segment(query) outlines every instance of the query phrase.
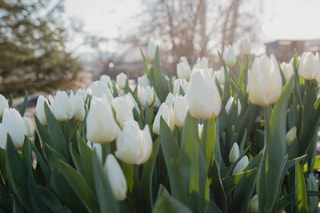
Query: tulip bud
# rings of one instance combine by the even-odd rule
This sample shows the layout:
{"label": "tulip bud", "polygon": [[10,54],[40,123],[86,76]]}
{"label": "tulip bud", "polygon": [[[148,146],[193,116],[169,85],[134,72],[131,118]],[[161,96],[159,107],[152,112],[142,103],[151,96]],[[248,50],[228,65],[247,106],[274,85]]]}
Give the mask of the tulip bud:
{"label": "tulip bud", "polygon": [[113,84],[111,79],[110,76],[103,74],[105,75],[101,75],[100,77],[100,81],[105,85],[111,90],[113,89]]}
{"label": "tulip bud", "polygon": [[94,150],[97,155],[98,158],[101,163],[102,165],[104,161],[102,155],[102,148],[101,144],[96,143],[92,143],[89,141],[87,141],[87,146],[92,150]]}
{"label": "tulip bud", "polygon": [[[229,114],[231,108],[234,102],[234,98],[232,95],[228,100],[225,107],[226,113]],[[237,112],[238,116],[239,116],[241,112],[241,106],[240,99],[237,99],[237,106],[238,110],[237,108],[238,114]]]}
{"label": "tulip bud", "polygon": [[83,121],[85,116],[85,112],[84,101],[82,95],[82,94],[77,92],[75,96],[73,92],[71,89],[69,100],[71,107],[71,117],[73,117],[74,116],[77,121]]}
{"label": "tulip bud", "polygon": [[30,137],[34,136],[35,129],[34,126],[32,119],[29,117],[24,116],[23,119],[27,132],[27,136]]}
{"label": "tulip bud", "polygon": [[151,86],[150,85],[150,83],[148,78],[146,74],[142,75],[144,76],[138,77],[138,85],[142,86],[143,87]]}
{"label": "tulip bud", "polygon": [[153,87],[147,86],[148,87],[143,87],[138,85],[137,93],[138,99],[142,108],[146,108],[147,104],[150,107],[154,106],[154,105],[156,101],[156,94]]}
{"label": "tulip bud", "polygon": [[124,89],[126,85],[127,79],[127,75],[125,75],[125,74],[121,72],[121,73],[116,76],[116,82],[120,89]]}
{"label": "tulip bud", "polygon": [[155,55],[156,53],[157,47],[153,42],[149,42],[148,44],[147,51],[147,58],[151,61],[153,61],[155,59]]}
{"label": "tulip bud", "polygon": [[186,115],[187,115],[188,109],[187,99],[186,96],[184,96],[178,95],[175,99],[173,111],[174,113],[174,121],[175,125],[181,128],[183,127]]}
{"label": "tulip bud", "polygon": [[292,63],[284,63],[284,62],[280,64],[281,68],[282,68],[282,72],[287,82],[290,78],[294,73],[294,71]]}
{"label": "tulip bud", "polygon": [[229,161],[231,165],[232,163],[232,165],[236,162],[239,157],[240,153],[239,152],[239,147],[237,143],[235,142],[232,147],[229,155]]}
{"label": "tulip bud", "polygon": [[184,79],[176,79],[174,82],[173,89],[173,93],[174,95],[179,94],[180,94],[180,88],[182,88],[183,92],[186,93],[189,91],[190,83],[188,82]]}
{"label": "tulip bud", "polygon": [[55,96],[54,101],[52,105],[52,112],[55,117],[58,121],[65,121],[71,118],[72,116],[72,108],[66,92],[64,91],[58,91]]}
{"label": "tulip bud", "polygon": [[2,95],[0,93],[0,118],[2,118],[4,111],[4,109],[9,108],[8,102],[7,102],[6,98]]}
{"label": "tulip bud", "polygon": [[36,115],[42,125],[46,125],[47,123],[45,112],[44,106],[45,102],[50,108],[50,106],[47,99],[44,96],[40,95],[37,100],[36,109]]}
{"label": "tulip bud", "polygon": [[134,107],[135,106],[127,102],[127,101],[123,96],[121,97],[114,98],[111,104],[116,113],[116,119],[121,127],[123,127],[124,123],[129,120],[133,120],[133,115],[132,111]]}
{"label": "tulip bud", "polygon": [[252,68],[249,78],[248,84],[248,88],[249,98],[252,103],[257,104],[261,106],[267,106],[276,102],[279,98],[281,93],[282,85],[282,80],[279,68],[275,56],[271,55],[270,59],[265,55],[255,59]]}
{"label": "tulip bud", "polygon": [[243,171],[247,166],[249,163],[248,157],[246,155],[242,157],[238,162],[234,168],[232,175],[235,175],[240,173],[243,172]]}
{"label": "tulip bud", "polygon": [[206,120],[217,116],[220,112],[221,106],[221,102],[220,95],[217,88],[215,84],[210,77],[208,73],[202,70],[200,71],[196,71],[192,73],[191,80],[191,85],[189,90],[187,94],[187,100],[189,108],[189,111],[192,116],[196,118],[200,118]]}
{"label": "tulip bud", "polygon": [[162,117],[163,119],[167,124],[171,130],[172,132],[174,128],[174,115],[172,107],[170,107],[164,103],[163,102],[160,106],[160,107],[154,120],[153,127],[153,133],[159,135],[160,133],[160,118]]}
{"label": "tulip bud", "polygon": [[125,177],[123,172],[118,162],[112,154],[108,154],[104,167],[114,196],[117,201],[122,201],[126,199],[127,187],[127,185]]}
{"label": "tulip bud", "polygon": [[87,97],[87,91],[83,88],[79,89],[78,89],[76,93],[76,97],[77,95],[80,96],[82,98],[83,102],[85,102]]}
{"label": "tulip bud", "polygon": [[109,87],[100,81],[96,81],[91,84],[92,90],[92,96],[100,97],[104,97],[102,96],[105,95],[109,103],[112,101],[113,97],[113,96]]}
{"label": "tulip bud", "polygon": [[223,54],[223,58],[227,66],[232,67],[234,64],[235,66],[236,60],[236,56],[235,56],[233,48],[229,45],[226,47],[225,48]]}
{"label": "tulip bud", "polygon": [[287,132],[286,137],[286,141],[288,146],[289,145],[294,141],[296,137],[297,128],[298,127],[294,126]]}
{"label": "tulip bud", "polygon": [[222,67],[221,66],[220,70],[215,70],[217,71],[213,72],[213,78],[215,82],[217,79],[221,86],[224,86],[225,82],[225,77],[224,68]]}
{"label": "tulip bud", "polygon": [[111,142],[116,138],[118,131],[118,127],[113,117],[113,116],[110,105],[105,102],[102,98],[94,97],[93,97],[91,101],[90,108],[87,117],[86,121],[87,131],[87,139],[89,140],[93,143],[100,143],[102,144],[107,142]]}
{"label": "tulip bud", "polygon": [[209,67],[209,63],[208,58],[204,57],[200,58],[198,58],[196,64],[195,63],[194,68],[201,69],[205,69]]}
{"label": "tulip bud", "polygon": [[250,40],[247,38],[243,38],[245,39],[240,40],[240,53],[244,55],[248,55],[250,52],[251,47]]}
{"label": "tulip bud", "polygon": [[320,71],[320,66],[319,55],[317,52],[315,56],[313,53],[309,52],[304,52],[301,57],[298,70],[298,73],[300,77],[306,80],[310,80],[315,79]]}
{"label": "tulip bud", "polygon": [[181,57],[180,59],[180,63],[177,64],[177,74],[178,78],[184,79],[188,81],[189,81],[191,74],[191,69],[186,58],[185,57]]}
{"label": "tulip bud", "polygon": [[6,144],[7,140],[7,134],[9,134],[16,148],[22,147],[24,142],[25,135],[27,135],[27,130],[24,123],[23,119],[17,110],[16,110],[12,108],[7,109],[7,107],[4,111],[0,131],[0,143],[3,149],[5,149]]}
{"label": "tulip bud", "polygon": [[165,102],[165,104],[169,106],[169,107],[173,105],[175,101],[175,98],[171,92],[167,95]]}
{"label": "tulip bud", "polygon": [[133,120],[128,120],[130,121],[125,122],[122,132],[118,135],[116,146],[117,144],[117,149],[115,153],[120,160],[129,164],[137,164],[137,165],[145,163],[149,158],[151,154],[152,150],[152,140],[149,129],[147,124],[144,129],[140,131],[140,128],[137,122]]}
{"label": "tulip bud", "polygon": [[258,196],[256,193],[251,199],[249,202],[249,209],[250,213],[257,213],[258,211],[259,205]]}

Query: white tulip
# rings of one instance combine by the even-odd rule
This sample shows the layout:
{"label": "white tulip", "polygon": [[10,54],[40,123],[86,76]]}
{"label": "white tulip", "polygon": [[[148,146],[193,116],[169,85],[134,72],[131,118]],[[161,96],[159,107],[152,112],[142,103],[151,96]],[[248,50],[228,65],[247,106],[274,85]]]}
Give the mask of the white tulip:
{"label": "white tulip", "polygon": [[287,82],[290,78],[294,73],[294,69],[292,63],[286,63],[284,62],[280,64],[281,68],[282,68],[282,72]]}
{"label": "white tulip", "polygon": [[195,65],[194,64],[194,68],[201,69],[205,69],[209,67],[209,63],[208,58],[204,57],[200,58],[197,58],[197,61]]}
{"label": "white tulip", "polygon": [[82,95],[82,94],[77,92],[75,96],[72,90],[71,90],[69,99],[71,107],[71,116],[74,116],[77,121],[83,121],[85,116],[85,110],[84,101]]}
{"label": "white tulip", "polygon": [[175,99],[173,111],[174,111],[174,121],[175,125],[181,128],[183,127],[186,115],[187,115],[188,109],[188,105],[186,96],[184,96],[178,95]]}
{"label": "white tulip", "polygon": [[100,81],[96,81],[91,84],[92,90],[92,96],[100,97],[104,97],[102,96],[105,95],[109,103],[112,101],[113,97],[112,93],[109,87],[105,84]]}
{"label": "white tulip", "polygon": [[294,141],[296,137],[297,128],[298,127],[294,126],[287,132],[286,137],[286,141],[289,146],[293,141]]}
{"label": "white tulip", "polygon": [[191,80],[191,85],[189,90],[187,94],[187,100],[189,108],[189,111],[192,116],[196,118],[200,118],[206,120],[217,116],[220,112],[221,106],[221,102],[220,95],[217,88],[215,84],[208,74],[208,72],[204,72],[204,70],[199,70],[201,71],[196,71],[192,73]]}
{"label": "white tulip", "polygon": [[174,115],[172,106],[169,107],[169,106],[164,103],[162,103],[158,111],[154,120],[153,127],[153,133],[159,135],[160,133],[160,122],[161,116],[163,119],[167,124],[171,130],[172,132],[174,128]]}
{"label": "white tulip", "polygon": [[282,85],[282,80],[280,72],[277,61],[273,55],[271,55],[270,59],[265,55],[255,59],[251,71],[249,78],[248,84],[248,88],[249,98],[252,103],[257,104],[261,106],[267,106],[276,102],[279,98],[281,93]]}
{"label": "white tulip", "polygon": [[27,135],[27,130],[24,123],[23,119],[20,114],[16,109],[11,108],[7,109],[7,107],[4,111],[0,130],[0,143],[3,149],[5,149],[7,140],[7,134],[9,134],[12,140],[15,147],[18,148],[23,146],[25,136]]}
{"label": "white tulip", "polygon": [[121,127],[123,127],[124,123],[129,120],[133,120],[133,115],[132,111],[134,107],[134,105],[130,103],[128,103],[126,99],[122,97],[117,97],[114,99],[113,100],[111,104],[116,114],[116,119]]}
{"label": "white tulip", "polygon": [[125,177],[123,172],[118,162],[112,154],[108,154],[104,167],[114,196],[117,201],[121,201],[126,199],[127,189],[127,185]]}
{"label": "white tulip", "polygon": [[243,171],[247,166],[249,163],[248,157],[246,155],[242,157],[238,162],[234,168],[232,175],[235,175],[240,173],[243,172]]}
{"label": "white tulip", "polygon": [[46,103],[50,109],[50,106],[47,99],[44,96],[40,95],[37,100],[36,109],[36,115],[42,125],[46,125],[47,123],[45,112],[44,104]]}
{"label": "white tulip", "polygon": [[189,81],[191,74],[191,69],[186,58],[185,57],[181,57],[180,59],[180,63],[177,64],[177,74],[178,78],[184,79],[188,81]]}
{"label": "white tulip", "polygon": [[257,213],[259,208],[259,204],[258,195],[256,194],[250,199],[249,204],[249,209],[250,213]]}
{"label": "white tulip", "polygon": [[3,115],[4,109],[9,108],[8,102],[4,96],[0,94],[0,119]]}
{"label": "white tulip", "polygon": [[169,107],[173,105],[175,101],[175,99],[174,95],[170,92],[167,96],[165,100],[165,104],[169,106]]}
{"label": "white tulip", "polygon": [[316,78],[320,71],[320,66],[319,55],[318,51],[315,56],[313,53],[309,52],[304,52],[301,57],[298,70],[298,73],[300,77],[306,80],[311,80]]}
{"label": "white tulip", "polygon": [[113,116],[110,104],[107,104],[102,98],[94,97],[93,97],[91,101],[90,108],[87,117],[86,121],[87,131],[87,139],[91,141],[93,143],[101,143],[112,142],[116,137],[118,133],[118,127],[113,117]]}
{"label": "white tulip", "polygon": [[27,132],[27,136],[30,137],[34,136],[35,129],[32,119],[29,117],[24,116],[23,119]]}
{"label": "white tulip", "polygon": [[[232,95],[228,100],[225,107],[226,113],[229,114],[231,108],[234,102],[234,98]],[[237,112],[238,116],[240,115],[241,111],[241,106],[240,99],[237,99],[237,109],[238,107]]]}
{"label": "white tulip", "polygon": [[223,58],[227,66],[231,67],[235,65],[236,61],[236,56],[235,56],[233,48],[229,45],[225,47],[223,54]]}
{"label": "white tulip", "polygon": [[217,79],[218,81],[222,87],[224,86],[225,82],[225,72],[223,67],[221,67],[220,70],[218,70],[214,71],[212,76],[215,82]]}
{"label": "white tulip", "polygon": [[150,86],[150,82],[146,74],[145,74],[140,77],[138,77],[138,85],[143,86],[141,87],[145,87]]}
{"label": "white tulip", "polygon": [[113,88],[113,84],[111,79],[110,76],[103,74],[105,75],[101,75],[100,77],[100,81],[108,87],[109,87],[110,90],[114,89]]}
{"label": "white tulip", "polygon": [[76,95],[80,96],[83,100],[85,103],[88,94],[87,93],[86,89],[82,88],[81,88],[77,90]]}
{"label": "white tulip", "polygon": [[64,91],[58,91],[55,96],[54,101],[52,105],[52,112],[55,117],[58,121],[65,121],[71,118],[72,116],[72,109],[67,93]]}
{"label": "white tulip", "polygon": [[148,44],[147,51],[147,58],[151,61],[153,61],[155,58],[157,47],[153,42],[149,42]]}
{"label": "white tulip", "polygon": [[148,87],[143,87],[139,85],[138,86],[137,93],[138,99],[142,108],[146,108],[147,104],[150,107],[154,106],[154,105],[156,101],[156,95],[153,87],[147,86]]}
{"label": "white tulip", "polygon": [[180,94],[180,88],[182,88],[182,89],[185,94],[189,91],[190,85],[191,84],[184,79],[177,79],[174,81],[173,88],[173,94],[175,95]]}
{"label": "white tulip", "polygon": [[240,53],[244,55],[248,55],[250,53],[251,45],[250,40],[247,38],[243,38],[245,39],[240,40]]}
{"label": "white tulip", "polygon": [[121,73],[116,76],[116,82],[120,89],[124,89],[126,85],[127,79],[127,75],[121,72]]}
{"label": "white tulip", "polygon": [[231,165],[232,163],[232,165],[236,162],[239,157],[240,153],[239,151],[239,147],[237,143],[235,142],[232,147],[229,155],[229,161]]}
{"label": "white tulip", "polygon": [[123,131],[118,135],[116,146],[117,144],[117,149],[115,153],[120,160],[129,164],[137,164],[137,165],[145,163],[149,158],[152,152],[152,140],[149,129],[147,124],[144,129],[140,130],[138,123],[134,120],[130,120],[124,123]]}

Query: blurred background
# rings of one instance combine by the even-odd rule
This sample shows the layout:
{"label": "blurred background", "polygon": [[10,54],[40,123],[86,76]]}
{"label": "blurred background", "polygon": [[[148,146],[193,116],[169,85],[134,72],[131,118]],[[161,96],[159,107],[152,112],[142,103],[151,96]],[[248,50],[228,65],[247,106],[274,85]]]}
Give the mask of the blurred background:
{"label": "blurred background", "polygon": [[128,73],[130,78],[135,79],[143,73],[143,62],[140,51],[146,52],[147,43],[151,41],[160,46],[160,56],[162,69],[171,75],[176,75],[176,64],[181,56],[186,56],[192,66],[198,57],[209,57],[210,66],[214,69],[220,69],[217,51],[223,52],[224,45],[232,45],[237,55],[239,38],[249,37],[252,42],[252,53],[256,55],[267,54],[275,54],[279,62],[289,62],[295,48],[300,55],[303,51],[318,52],[320,47],[320,28],[318,24],[320,19],[320,0],[314,0],[161,0],[41,0],[0,0],[0,93],[8,97],[10,93],[16,97],[23,96],[25,91],[35,95],[40,92],[51,93],[59,89],[75,89],[89,86],[92,81],[99,79],[101,74],[107,74],[113,78],[121,72]]}

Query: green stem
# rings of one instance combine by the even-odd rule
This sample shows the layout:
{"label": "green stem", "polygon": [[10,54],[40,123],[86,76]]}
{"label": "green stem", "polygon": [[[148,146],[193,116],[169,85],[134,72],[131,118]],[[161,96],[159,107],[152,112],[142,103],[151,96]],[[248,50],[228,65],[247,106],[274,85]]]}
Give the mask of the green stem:
{"label": "green stem", "polygon": [[269,129],[270,117],[271,111],[269,107],[270,106],[265,106],[264,108],[263,106],[264,118],[264,127],[265,131],[264,142],[264,149],[267,145],[267,144],[269,133]]}

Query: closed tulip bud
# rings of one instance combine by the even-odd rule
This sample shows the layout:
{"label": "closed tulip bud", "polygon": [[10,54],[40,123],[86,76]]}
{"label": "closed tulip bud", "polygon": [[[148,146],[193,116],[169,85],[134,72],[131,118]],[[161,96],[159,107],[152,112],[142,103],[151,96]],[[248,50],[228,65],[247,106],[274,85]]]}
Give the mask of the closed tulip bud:
{"label": "closed tulip bud", "polygon": [[176,94],[180,94],[180,89],[182,89],[184,93],[187,93],[189,91],[190,83],[188,82],[184,79],[177,79],[174,81],[173,90],[173,94],[176,95]]}
{"label": "closed tulip bud", "polygon": [[24,116],[23,119],[27,132],[27,136],[30,137],[34,136],[35,129],[34,126],[32,119],[29,117]]}
{"label": "closed tulip bud", "polygon": [[250,40],[247,38],[243,38],[245,39],[240,40],[240,53],[244,55],[248,55],[250,52],[251,47]]}
{"label": "closed tulip bud", "polygon": [[249,209],[250,213],[257,213],[259,208],[259,206],[258,195],[256,194],[250,199],[249,204]]}
{"label": "closed tulip bud", "polygon": [[150,85],[150,83],[148,78],[146,74],[145,74],[140,77],[138,77],[138,85],[142,86],[143,87],[151,86]]}
{"label": "closed tulip bud", "polygon": [[114,196],[117,201],[122,201],[126,199],[127,189],[127,185],[125,177],[123,172],[118,162],[112,154],[108,154],[104,167]]}
{"label": "closed tulip bud", "polygon": [[240,173],[243,172],[243,171],[247,166],[249,163],[248,157],[246,155],[242,157],[238,162],[234,168],[232,175],[235,175]]}
{"label": "closed tulip bud", "polygon": [[301,57],[298,70],[298,73],[300,77],[306,80],[310,80],[315,79],[320,71],[320,66],[319,55],[317,52],[315,56],[313,53],[309,52],[304,52]]}
{"label": "closed tulip bud", "polygon": [[165,104],[169,106],[169,107],[173,105],[175,101],[175,98],[171,92],[167,95],[165,102]]}
{"label": "closed tulip bud", "polygon": [[229,161],[231,165],[232,163],[232,165],[236,162],[239,157],[240,153],[239,152],[239,147],[237,143],[235,142],[232,147],[229,155]]}
{"label": "closed tulip bud", "polygon": [[196,71],[192,73],[191,80],[191,85],[189,90],[187,94],[187,100],[189,108],[189,111],[192,116],[196,118],[200,118],[206,120],[217,116],[220,112],[221,106],[221,102],[220,95],[217,88],[215,84],[210,77],[208,73],[202,71]]}
{"label": "closed tulip bud", "polygon": [[282,68],[282,72],[287,82],[289,80],[294,73],[294,71],[292,63],[284,63],[284,62],[280,64],[281,68]]}
{"label": "closed tulip bud", "polygon": [[170,107],[164,103],[163,102],[160,106],[160,107],[154,120],[153,127],[153,133],[159,135],[160,133],[160,118],[162,117],[163,119],[167,124],[171,130],[172,132],[174,128],[174,115],[172,107]]}
{"label": "closed tulip bud", "polygon": [[191,74],[191,69],[186,58],[185,57],[181,57],[180,59],[180,63],[177,64],[177,74],[178,78],[184,79],[188,81],[189,81]]}
{"label": "closed tulip bud", "polygon": [[297,127],[295,126],[293,127],[287,132],[286,137],[286,141],[289,146],[293,141],[294,141],[296,137]]}
{"label": "closed tulip bud", "polygon": [[143,87],[138,85],[137,93],[138,99],[142,108],[146,108],[147,104],[150,107],[154,106],[154,105],[156,101],[156,94],[153,87],[147,86],[148,87]]}
{"label": "closed tulip bud", "polygon": [[18,148],[23,146],[25,135],[27,135],[27,130],[24,123],[23,119],[17,110],[16,110],[12,108],[7,109],[7,107],[4,111],[0,131],[0,143],[3,149],[5,149],[6,144],[7,140],[7,134],[9,134],[12,140],[15,147]]}
{"label": "closed tulip bud", "polygon": [[124,89],[126,85],[127,79],[127,75],[125,75],[125,74],[121,72],[121,73],[116,76],[116,82],[120,89]]}
{"label": "closed tulip bud", "polygon": [[113,96],[109,87],[100,81],[96,81],[91,84],[92,90],[92,96],[101,97],[103,97],[105,95],[109,103],[112,101],[113,97]]}
{"label": "closed tulip bud", "polygon": [[101,98],[95,97],[93,97],[91,101],[90,108],[87,117],[86,121],[87,131],[87,139],[91,141],[93,143],[98,143],[102,144],[108,142],[112,142],[116,137],[118,133],[118,127],[113,117],[113,114],[111,110],[111,106],[107,103]]}
{"label": "closed tulip bud", "polygon": [[197,58],[197,61],[195,65],[194,64],[194,68],[201,69],[205,69],[209,67],[209,63],[208,58],[204,57],[200,58]]}
{"label": "closed tulip bud", "polygon": [[70,95],[69,102],[70,100],[71,110],[71,116],[74,116],[77,121],[83,121],[85,116],[85,112],[84,101],[82,95],[82,94],[77,92],[75,96],[73,92],[71,89]]}
{"label": "closed tulip bud", "polygon": [[102,155],[102,148],[101,144],[96,143],[92,143],[89,141],[87,141],[87,146],[92,150],[94,150],[97,155],[98,158],[102,165],[104,162]]}
{"label": "closed tulip bud", "polygon": [[8,102],[7,102],[6,98],[2,95],[0,93],[0,117],[1,119],[3,115],[4,109],[9,108]]}
{"label": "closed tulip bud", "polygon": [[78,89],[76,93],[76,96],[80,96],[83,100],[85,102],[87,97],[87,93],[86,89],[82,88],[80,89]]}
{"label": "closed tulip bud", "polygon": [[37,100],[36,109],[36,115],[42,125],[46,125],[47,123],[45,112],[44,104],[46,103],[48,106],[49,108],[50,106],[47,99],[44,96],[40,95]]}
{"label": "closed tulip bud", "polygon": [[[231,96],[228,100],[225,107],[226,113],[229,114],[231,108],[235,101],[233,96]],[[235,100],[237,101],[237,112],[238,116],[240,115],[241,111],[241,106],[240,99]]]}
{"label": "closed tulip bud", "polygon": [[279,68],[275,56],[271,55],[270,59],[265,55],[255,59],[253,64],[249,78],[248,84],[248,88],[249,98],[252,103],[257,104],[261,106],[267,106],[272,104],[276,102],[279,98],[281,93],[282,85],[282,80]]}
{"label": "closed tulip bud", "polygon": [[55,96],[54,101],[52,105],[52,112],[55,117],[58,121],[65,121],[71,118],[72,116],[72,109],[67,93],[64,91],[58,91]]}
{"label": "closed tulip bud", "polygon": [[223,58],[227,66],[232,67],[234,64],[235,66],[236,60],[236,56],[235,56],[233,48],[229,45],[226,47],[225,48],[223,54]]}
{"label": "closed tulip bud", "polygon": [[101,75],[100,77],[100,81],[110,89],[112,90],[113,88],[113,84],[111,79],[110,76],[103,74],[105,75]]}
{"label": "closed tulip bud", "polygon": [[116,119],[121,127],[123,127],[124,123],[129,120],[133,120],[133,115],[132,111],[134,107],[134,105],[130,103],[128,103],[126,99],[122,97],[118,97],[114,99],[113,100],[111,104],[116,113]]}
{"label": "closed tulip bud", "polygon": [[148,44],[147,51],[147,58],[151,61],[153,61],[155,59],[155,55],[156,53],[157,47],[153,42],[149,42]]}
{"label": "closed tulip bud", "polygon": [[217,70],[213,72],[213,77],[214,81],[218,80],[218,81],[222,87],[223,85],[224,87],[225,81],[225,77],[224,68],[222,67],[221,66],[220,70]]}
{"label": "closed tulip bud", "polygon": [[181,128],[183,127],[186,115],[187,115],[188,109],[188,105],[186,96],[184,96],[178,95],[175,99],[173,111],[174,113],[174,121],[175,125]]}
{"label": "closed tulip bud", "polygon": [[149,129],[148,125],[141,131],[137,122],[133,120],[130,120],[125,123],[122,131],[119,135],[117,139],[117,149],[115,153],[120,160],[129,164],[137,164],[137,165],[145,163],[151,155],[152,149],[152,140]]}

